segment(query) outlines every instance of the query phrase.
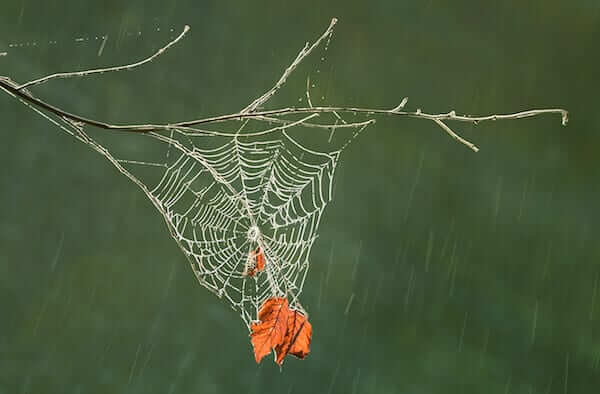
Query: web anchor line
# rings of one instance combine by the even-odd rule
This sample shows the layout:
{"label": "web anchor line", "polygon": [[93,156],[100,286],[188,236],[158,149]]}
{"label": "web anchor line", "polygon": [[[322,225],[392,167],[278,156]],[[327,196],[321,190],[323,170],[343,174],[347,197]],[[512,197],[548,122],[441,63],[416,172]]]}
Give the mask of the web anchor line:
{"label": "web anchor line", "polygon": [[[130,64],[71,72],[54,73],[20,84],[7,77],[0,77],[0,89],[63,131],[105,157],[115,168],[139,187],[160,213],[170,234],[184,254],[200,284],[227,302],[241,317],[249,329],[263,303],[269,298],[286,296],[292,309],[308,314],[299,301],[310,264],[310,256],[326,206],[333,198],[333,184],[340,155],[380,114],[429,120],[455,140],[474,151],[479,149],[450,128],[449,122],[476,123],[487,121],[517,119],[547,114],[559,114],[566,126],[567,111],[560,109],[536,109],[509,114],[477,116],[457,115],[455,111],[437,114],[406,110],[407,98],[391,109],[333,106],[314,106],[307,89],[308,107],[290,107],[262,109],[286,83],[300,64],[324,42],[328,43],[337,22],[335,18],[314,43],[306,43],[273,86],[238,112],[205,118],[162,124],[112,124],[71,113],[37,97],[31,90],[57,79],[91,77],[101,74],[137,69],[150,63],[180,42],[190,29],[187,25],[178,36],[149,57]],[[92,135],[91,129],[133,134],[159,145],[164,152],[160,159],[134,158],[115,153]],[[334,132],[349,132],[348,138],[336,149],[315,150],[302,143],[291,131],[308,130],[324,131],[331,142]],[[246,273],[246,264],[258,250],[266,260],[266,268],[252,277]],[[353,122],[343,118],[349,114],[363,115],[367,119]]]}

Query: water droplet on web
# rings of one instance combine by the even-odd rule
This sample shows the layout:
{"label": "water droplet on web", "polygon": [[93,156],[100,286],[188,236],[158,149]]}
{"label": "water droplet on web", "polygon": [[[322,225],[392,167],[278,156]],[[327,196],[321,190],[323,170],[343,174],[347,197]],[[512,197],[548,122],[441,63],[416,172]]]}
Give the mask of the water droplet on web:
{"label": "water droplet on web", "polygon": [[[107,34],[94,34],[75,36],[61,41],[55,40],[39,41],[17,42],[7,43],[8,48],[37,48],[42,47],[45,45],[54,46],[74,43],[85,47],[91,42],[99,42],[106,39]],[[121,34],[125,37],[141,38],[148,32],[139,30],[137,31],[127,32],[125,31]],[[150,31],[163,32],[170,29],[164,29],[160,27],[152,28]],[[177,29],[170,28],[171,33]]]}

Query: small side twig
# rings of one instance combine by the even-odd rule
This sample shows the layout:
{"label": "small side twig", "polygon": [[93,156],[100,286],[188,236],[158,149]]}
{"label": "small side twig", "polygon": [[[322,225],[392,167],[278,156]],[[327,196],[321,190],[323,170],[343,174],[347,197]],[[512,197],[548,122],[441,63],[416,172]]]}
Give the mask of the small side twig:
{"label": "small side twig", "polygon": [[397,106],[389,111],[394,113],[402,111],[408,100],[408,97],[404,97],[401,102]]}
{"label": "small side twig", "polygon": [[468,141],[464,139],[454,132],[442,121],[438,119],[434,119],[435,124],[436,123],[454,139],[460,142],[468,147],[475,152],[477,152],[480,150],[475,145]]}

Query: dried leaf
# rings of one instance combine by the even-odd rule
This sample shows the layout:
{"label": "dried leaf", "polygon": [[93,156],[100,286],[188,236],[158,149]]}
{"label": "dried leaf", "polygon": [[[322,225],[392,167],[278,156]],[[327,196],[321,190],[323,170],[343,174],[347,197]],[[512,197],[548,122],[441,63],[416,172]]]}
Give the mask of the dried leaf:
{"label": "dried leaf", "polygon": [[253,277],[259,272],[264,270],[266,266],[266,260],[263,250],[259,246],[257,249],[249,253],[247,261],[243,275],[245,276],[249,276]]}
{"label": "dried leaf", "polygon": [[276,356],[275,362],[281,366],[285,357],[290,354],[302,359],[309,353],[312,334],[312,327],[306,316],[302,312],[295,310],[289,308],[289,304],[287,298],[277,297],[273,297],[265,301],[259,311],[259,322],[251,323],[251,340],[254,350],[255,358],[258,363],[274,349]]}
{"label": "dried leaf", "polygon": [[287,331],[282,344],[275,347],[276,355],[277,353],[276,363],[281,365],[286,355],[291,354],[303,360],[310,350],[310,344],[312,336],[312,326],[303,313],[291,309],[288,314],[288,322]]}
{"label": "dried leaf", "polygon": [[260,321],[256,323],[251,323],[251,342],[253,346],[256,362],[259,364],[263,357],[269,354],[273,348],[282,344],[288,330],[288,316],[290,312],[287,298],[275,297],[266,300],[261,307],[258,317]]}
{"label": "dried leaf", "polygon": [[258,271],[262,271],[265,269],[266,265],[266,259],[264,253],[260,247],[258,247],[255,252],[256,266],[256,267]]}

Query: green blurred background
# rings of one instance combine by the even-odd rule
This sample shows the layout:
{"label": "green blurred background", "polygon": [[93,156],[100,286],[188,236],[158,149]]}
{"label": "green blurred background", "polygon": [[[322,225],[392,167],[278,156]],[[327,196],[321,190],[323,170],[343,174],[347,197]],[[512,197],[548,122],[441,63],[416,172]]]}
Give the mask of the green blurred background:
{"label": "green blurred background", "polygon": [[[103,158],[67,136],[6,94],[0,98],[0,393],[564,393],[595,393],[600,385],[600,247],[597,241],[600,197],[598,92],[600,87],[600,4],[596,1],[394,1],[351,2],[263,1],[246,2],[160,1],[45,1],[3,1],[0,27],[0,73],[21,82],[54,72],[131,62],[150,54],[188,23],[192,28],[188,37],[159,60],[139,70],[83,80],[56,81],[34,90],[38,96],[76,113],[116,123],[174,121],[237,111],[269,87],[306,41],[316,38],[334,16],[340,19],[323,63],[316,53],[271,104],[278,107],[297,102],[309,73],[328,103],[390,108],[408,95],[408,108],[431,112],[502,113],[537,107],[564,107],[570,110],[570,126],[563,128],[557,116],[471,125],[455,124],[455,129],[482,148],[477,154],[454,142],[430,121],[383,117],[344,152],[337,177],[335,198],[326,211],[302,298],[314,327],[312,350],[307,360],[287,360],[282,371],[269,359],[256,366],[245,326],[227,305],[199,286],[161,218],[143,194]],[[95,36],[110,35],[101,57]]]}

